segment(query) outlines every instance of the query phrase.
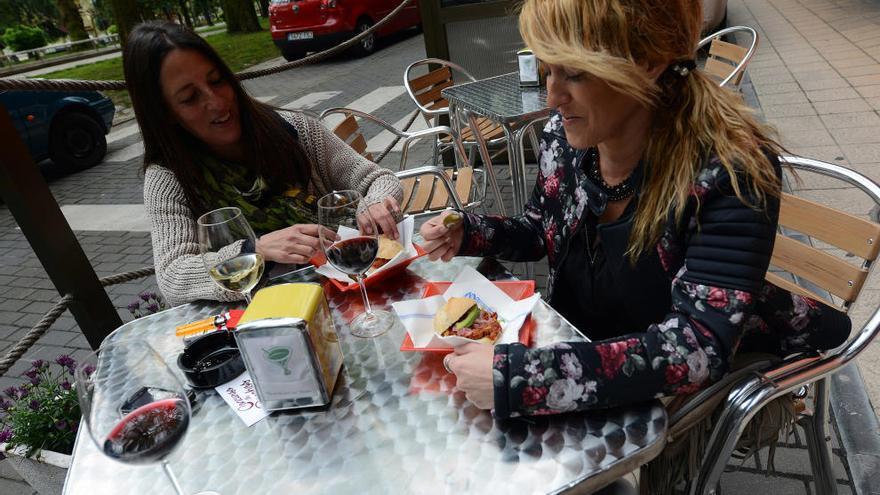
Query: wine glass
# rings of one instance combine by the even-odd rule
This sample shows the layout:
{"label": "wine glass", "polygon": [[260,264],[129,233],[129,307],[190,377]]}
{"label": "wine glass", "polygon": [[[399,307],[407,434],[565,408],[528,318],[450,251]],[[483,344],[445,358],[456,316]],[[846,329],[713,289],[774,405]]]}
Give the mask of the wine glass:
{"label": "wine glass", "polygon": [[203,260],[209,274],[214,281],[225,289],[242,294],[249,305],[251,301],[251,291],[261,279],[264,268],[264,261],[261,255],[256,252],[256,235],[238,207],[225,207],[203,214],[198,220],[198,237]]}
{"label": "wine glass", "polygon": [[[355,277],[360,287],[366,311],[353,319],[350,323],[352,334],[359,337],[370,338],[384,334],[393,324],[394,318],[389,312],[381,310],[374,311],[371,307],[364,282],[365,274],[375,260],[378,250],[378,237],[376,223],[365,206],[361,194],[354,190],[333,191],[318,200],[318,223],[329,230],[319,229],[319,239],[321,247],[329,263],[342,272]],[[340,227],[345,227],[358,231],[357,235],[338,240],[327,236],[328,232],[337,232]]]}
{"label": "wine glass", "polygon": [[[178,495],[184,494],[166,458],[174,450],[184,436],[191,417],[191,407],[183,385],[168,367],[162,357],[145,340],[131,339],[107,343],[81,361],[76,371],[77,392],[85,424],[98,449],[111,458],[127,464],[146,464],[160,462]],[[196,495],[216,495],[216,492],[206,491]]]}

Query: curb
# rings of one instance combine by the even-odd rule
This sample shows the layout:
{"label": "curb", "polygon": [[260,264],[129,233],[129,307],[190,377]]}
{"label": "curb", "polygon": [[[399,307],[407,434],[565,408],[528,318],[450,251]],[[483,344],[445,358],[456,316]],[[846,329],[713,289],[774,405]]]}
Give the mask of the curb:
{"label": "curb", "polygon": [[851,472],[854,492],[860,495],[876,494],[880,492],[880,429],[880,424],[865,390],[863,379],[857,365],[850,363],[831,376],[830,400],[840,439]]}

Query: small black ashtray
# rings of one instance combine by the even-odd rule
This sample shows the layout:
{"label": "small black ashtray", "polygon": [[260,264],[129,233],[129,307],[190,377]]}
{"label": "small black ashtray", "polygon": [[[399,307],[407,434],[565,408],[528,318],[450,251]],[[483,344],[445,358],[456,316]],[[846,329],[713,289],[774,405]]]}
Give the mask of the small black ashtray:
{"label": "small black ashtray", "polygon": [[233,333],[219,329],[197,338],[188,344],[178,358],[178,366],[184,373],[189,384],[197,388],[212,388],[232,380],[245,371],[245,366]]}

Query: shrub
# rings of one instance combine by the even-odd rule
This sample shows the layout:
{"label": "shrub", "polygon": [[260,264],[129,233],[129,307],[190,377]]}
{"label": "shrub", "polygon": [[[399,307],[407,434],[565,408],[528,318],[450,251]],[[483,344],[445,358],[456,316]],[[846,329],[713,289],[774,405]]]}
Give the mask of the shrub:
{"label": "shrub", "polygon": [[29,50],[45,46],[47,42],[45,34],[40,28],[21,25],[7,28],[3,35],[3,42],[14,51],[22,51]]}
{"label": "shrub", "polygon": [[19,387],[10,387],[3,391],[4,397],[0,397],[0,443],[6,442],[9,450],[19,447],[24,447],[29,457],[43,449],[67,454],[71,454],[81,415],[73,378],[77,362],[68,355],[61,355],[54,361],[58,372],[52,373],[52,364],[43,360],[33,361],[30,369],[22,375],[28,379]]}

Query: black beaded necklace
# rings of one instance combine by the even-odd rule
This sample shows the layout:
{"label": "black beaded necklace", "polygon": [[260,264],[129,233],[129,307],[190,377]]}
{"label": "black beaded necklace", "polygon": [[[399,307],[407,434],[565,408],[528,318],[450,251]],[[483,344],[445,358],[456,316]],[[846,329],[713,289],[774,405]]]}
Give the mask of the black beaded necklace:
{"label": "black beaded necklace", "polygon": [[591,158],[591,163],[588,169],[588,176],[594,184],[598,186],[606,195],[608,202],[619,201],[628,198],[633,195],[634,191],[632,172],[626,179],[614,186],[608,185],[602,177],[599,166],[599,155],[598,148],[593,148],[590,150]]}

